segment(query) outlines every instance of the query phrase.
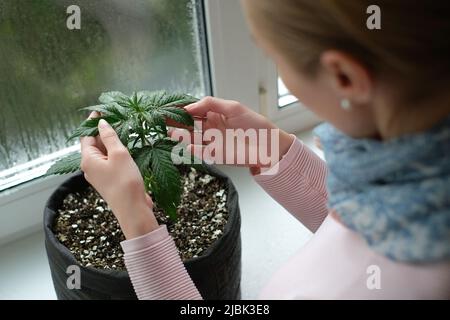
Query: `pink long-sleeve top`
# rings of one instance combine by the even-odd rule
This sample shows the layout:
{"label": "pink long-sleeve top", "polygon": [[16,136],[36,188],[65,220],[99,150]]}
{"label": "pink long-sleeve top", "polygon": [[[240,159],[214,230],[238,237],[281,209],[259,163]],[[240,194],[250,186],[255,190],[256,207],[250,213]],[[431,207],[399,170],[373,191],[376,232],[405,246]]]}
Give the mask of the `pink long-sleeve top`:
{"label": "pink long-sleeve top", "polygon": [[[277,201],[314,233],[312,239],[297,252],[272,278],[260,295],[262,299],[445,299],[450,298],[450,261],[418,265],[395,262],[371,250],[363,238],[340,223],[331,209],[327,208],[327,199],[326,180],[327,170],[325,162],[299,140],[295,139],[288,152],[279,163],[278,171],[270,175],[270,170],[263,175],[254,176],[255,180]],[[183,265],[174,243],[165,226],[140,237],[122,242],[126,266],[136,293],[139,299],[201,299],[201,296]]]}

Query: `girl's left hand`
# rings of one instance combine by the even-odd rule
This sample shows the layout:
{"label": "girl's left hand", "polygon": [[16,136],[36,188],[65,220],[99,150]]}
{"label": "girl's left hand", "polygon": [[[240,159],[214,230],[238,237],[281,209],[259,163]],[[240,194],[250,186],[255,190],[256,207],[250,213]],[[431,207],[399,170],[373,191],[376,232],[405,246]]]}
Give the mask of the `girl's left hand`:
{"label": "girl's left hand", "polygon": [[[117,219],[126,238],[129,239],[141,236],[158,228],[158,223],[153,213],[153,204],[150,197],[145,191],[143,180],[137,166],[126,148],[121,142],[113,128],[105,120],[99,120],[99,137],[85,137],[81,138],[81,147],[82,155],[81,168],[84,173],[86,179],[101,195],[113,212]],[[91,114],[92,118],[97,114]]]}

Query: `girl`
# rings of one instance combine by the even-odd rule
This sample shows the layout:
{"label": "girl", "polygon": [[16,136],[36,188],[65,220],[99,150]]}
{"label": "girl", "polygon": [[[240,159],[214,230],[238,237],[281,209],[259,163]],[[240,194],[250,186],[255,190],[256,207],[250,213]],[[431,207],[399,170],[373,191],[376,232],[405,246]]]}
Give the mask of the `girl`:
{"label": "girl", "polygon": [[[448,88],[450,80],[450,25],[448,1],[377,0],[382,13],[381,30],[368,30],[366,11],[372,1],[292,0],[244,0],[243,5],[255,40],[277,64],[280,74],[290,91],[314,112],[328,122],[315,130],[325,151],[326,164],[295,137],[280,130],[279,139],[280,156],[276,173],[262,175],[258,166],[250,167],[255,179],[267,192],[316,234],[274,277],[261,294],[262,298],[291,299],[378,299],[450,298],[450,96]],[[200,295],[185,269],[165,226],[159,226],[152,212],[152,202],[144,192],[144,186],[137,167],[111,127],[104,121],[99,121],[100,138],[82,138],[82,167],[88,181],[100,192],[115,214],[127,239],[122,243],[127,268],[138,297],[142,299],[201,299]],[[275,128],[268,120],[237,102],[208,97],[185,108],[191,115],[206,118],[204,127],[221,129]],[[381,283],[370,283],[368,273],[375,271],[379,273]]]}

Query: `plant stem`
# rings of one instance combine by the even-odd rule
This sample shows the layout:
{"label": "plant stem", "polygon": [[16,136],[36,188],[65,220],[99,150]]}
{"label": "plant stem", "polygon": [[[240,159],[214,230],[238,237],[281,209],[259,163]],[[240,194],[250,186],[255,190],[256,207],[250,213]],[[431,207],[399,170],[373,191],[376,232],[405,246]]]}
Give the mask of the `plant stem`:
{"label": "plant stem", "polygon": [[145,146],[146,145],[146,141],[145,134],[142,132],[140,132],[140,139],[142,143],[142,146]]}
{"label": "plant stem", "polygon": [[142,147],[146,146],[146,139],[144,129],[145,131],[145,125],[144,127],[145,121],[140,117],[142,116],[138,116],[138,118],[141,124],[141,129],[139,133],[139,135],[142,145]]}

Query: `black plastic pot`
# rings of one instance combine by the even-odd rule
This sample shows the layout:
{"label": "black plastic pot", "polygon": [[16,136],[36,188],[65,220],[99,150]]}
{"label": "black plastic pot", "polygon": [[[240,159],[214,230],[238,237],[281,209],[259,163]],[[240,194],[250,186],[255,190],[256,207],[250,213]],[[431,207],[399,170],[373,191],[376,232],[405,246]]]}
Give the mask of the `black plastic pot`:
{"label": "black plastic pot", "polygon": [[[104,270],[81,266],[70,251],[58,241],[52,230],[56,214],[67,195],[87,188],[88,184],[81,173],[70,178],[53,193],[47,203],[44,213],[45,244],[55,290],[58,299],[72,299],[76,300],[83,299],[137,299],[129,277],[127,271]],[[234,300],[240,299],[241,259],[240,214],[237,191],[229,178],[213,167],[207,167],[208,174],[225,179],[228,189],[227,203],[229,215],[229,219],[223,234],[202,256],[185,262],[186,268],[204,299],[211,300],[229,299]],[[68,289],[67,280],[71,273],[67,273],[68,267],[72,265],[79,266],[81,273],[81,289]]]}

